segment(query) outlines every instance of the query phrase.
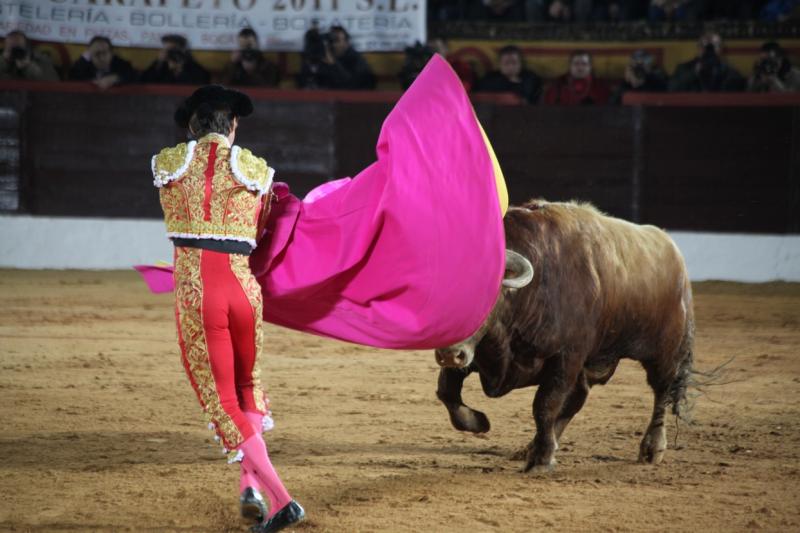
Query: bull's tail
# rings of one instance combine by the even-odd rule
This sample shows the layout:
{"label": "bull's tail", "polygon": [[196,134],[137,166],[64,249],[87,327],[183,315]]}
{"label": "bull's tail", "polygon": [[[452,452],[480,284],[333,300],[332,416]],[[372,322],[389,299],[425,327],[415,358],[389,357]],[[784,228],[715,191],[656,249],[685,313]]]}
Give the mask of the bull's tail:
{"label": "bull's tail", "polygon": [[693,407],[693,402],[688,393],[688,388],[694,385],[693,351],[694,331],[694,325],[692,320],[687,326],[686,331],[682,344],[681,351],[682,357],[678,365],[678,369],[669,389],[668,402],[671,406],[672,412],[677,418],[688,423],[691,421],[691,411]]}
{"label": "bull's tail", "polygon": [[681,349],[683,355],[674,379],[669,390],[668,401],[671,406],[672,412],[676,417],[676,422],[681,421],[691,423],[691,413],[697,398],[707,393],[710,387],[729,384],[735,381],[728,379],[728,366],[733,362],[734,356],[710,370],[699,370],[693,367],[693,340],[694,333],[693,324],[690,324]]}

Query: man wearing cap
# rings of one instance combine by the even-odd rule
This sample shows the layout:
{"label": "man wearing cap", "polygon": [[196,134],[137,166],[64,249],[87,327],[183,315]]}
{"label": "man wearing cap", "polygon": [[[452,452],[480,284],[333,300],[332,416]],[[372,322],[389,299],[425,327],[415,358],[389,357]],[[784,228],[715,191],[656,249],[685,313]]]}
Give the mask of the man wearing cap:
{"label": "man wearing cap", "polygon": [[[304,518],[304,509],[290,497],[271,463],[261,433],[272,426],[267,397],[261,387],[258,363],[262,347],[262,290],[250,270],[247,257],[255,247],[270,200],[273,171],[264,160],[233,144],[239,119],[252,113],[253,107],[249,97],[240,92],[213,85],[199,88],[176,111],[175,120],[182,127],[187,127],[194,140],[164,149],[152,159],[153,182],[159,189],[168,235],[175,247],[176,320],[183,365],[204,411],[210,429],[214,430],[231,462],[241,462],[240,495],[243,516],[257,521],[251,531],[262,533],[277,531]],[[262,494],[269,500],[268,508]]]}

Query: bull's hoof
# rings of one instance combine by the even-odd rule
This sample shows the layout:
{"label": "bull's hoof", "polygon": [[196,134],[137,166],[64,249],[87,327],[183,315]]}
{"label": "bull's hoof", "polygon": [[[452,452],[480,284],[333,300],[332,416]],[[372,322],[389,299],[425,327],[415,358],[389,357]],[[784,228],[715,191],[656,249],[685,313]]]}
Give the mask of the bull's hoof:
{"label": "bull's hoof", "polygon": [[641,441],[638,461],[641,463],[648,463],[654,465],[659,464],[663,459],[667,446],[666,433],[663,426],[654,430],[650,430]]}
{"label": "bull's hoof", "polygon": [[661,463],[664,457],[665,449],[640,449],[638,461],[641,463],[645,463],[653,465],[657,465]]}
{"label": "bull's hoof", "polygon": [[543,450],[541,448],[537,451],[535,443],[530,443],[528,447],[525,466],[522,471],[525,473],[542,474],[550,472],[555,468],[556,462],[553,451]]}
{"label": "bull's hoof", "polygon": [[537,464],[537,462],[529,460],[526,464],[524,468],[522,469],[522,473],[526,473],[534,475],[544,475],[552,472],[555,468],[556,463],[555,459],[551,459],[550,463],[541,464]]}
{"label": "bull's hoof", "polygon": [[460,431],[465,431],[477,434],[489,432],[491,426],[489,421],[485,414],[479,411],[470,408],[464,405],[460,405],[452,408],[448,406],[448,410],[453,427]]}

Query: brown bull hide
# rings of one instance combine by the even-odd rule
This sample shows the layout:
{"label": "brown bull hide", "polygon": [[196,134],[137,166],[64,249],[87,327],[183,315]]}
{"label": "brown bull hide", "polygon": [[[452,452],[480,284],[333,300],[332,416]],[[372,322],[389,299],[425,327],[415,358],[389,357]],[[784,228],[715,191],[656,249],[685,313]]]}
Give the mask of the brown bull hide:
{"label": "brown bull hide", "polygon": [[515,389],[538,384],[533,406],[536,434],[527,447],[525,470],[552,468],[559,438],[570,420],[582,407],[592,385],[607,383],[622,357],[640,361],[655,395],[654,413],[640,446],[639,460],[658,464],[667,446],[664,419],[666,407],[671,404],[676,415],[685,400],[685,390],[692,366],[693,322],[691,288],[682,256],[671,238],[659,228],[634,224],[604,215],[588,204],[533,202],[509,210],[505,218],[506,246],[531,260],[535,274],[531,284],[515,291],[503,291],[485,324],[467,341],[437,351],[437,362],[462,361],[461,368],[441,368],[437,395],[448,409],[453,425],[460,430],[483,432],[490,428],[487,416],[464,405],[460,395],[463,381],[472,372],[478,372],[484,392],[491,397],[499,397]]}

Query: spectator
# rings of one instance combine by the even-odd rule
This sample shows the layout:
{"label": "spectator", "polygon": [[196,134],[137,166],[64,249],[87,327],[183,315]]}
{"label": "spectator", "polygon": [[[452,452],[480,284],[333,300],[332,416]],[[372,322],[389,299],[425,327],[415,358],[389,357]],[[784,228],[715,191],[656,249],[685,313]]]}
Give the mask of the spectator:
{"label": "spectator", "polygon": [[748,90],[755,92],[793,92],[800,91],[800,69],[793,67],[785,52],[777,42],[767,42],[761,48],[761,54],[754,66],[753,73],[748,82]]}
{"label": "spectator", "polygon": [[238,49],[234,51],[224,77],[226,83],[230,85],[253,86],[263,86],[276,87],[279,82],[279,73],[276,65],[264,57],[259,48],[257,33],[250,28],[244,28],[238,34]]}
{"label": "spectator", "polygon": [[398,76],[400,80],[403,90],[408,89],[427,63],[434,53],[432,48],[417,41],[414,46],[406,47],[404,52],[405,54],[404,63]]}
{"label": "spectator", "polygon": [[800,17],[800,0],[770,0],[762,9],[760,13],[760,19],[769,22],[781,22],[790,19]]}
{"label": "spectator", "polygon": [[572,8],[574,19],[579,22],[594,21],[617,21],[624,18],[623,10],[626,8],[627,0],[572,0]]}
{"label": "spectator", "polygon": [[600,105],[608,103],[610,96],[610,89],[606,83],[594,77],[592,70],[592,57],[587,51],[576,51],[571,54],[569,64],[569,72],[558,78],[548,89],[544,97],[545,104],[574,106],[579,105]]}
{"label": "spectator", "polygon": [[726,0],[694,0],[691,8],[694,13],[689,16],[696,15],[696,19],[706,20],[735,19],[746,20],[752,20],[759,11],[759,7],[765,3],[764,0],[740,0],[736,1]]}
{"label": "spectator", "polygon": [[652,0],[650,4],[649,13],[648,17],[651,22],[676,21],[685,20],[689,19],[692,13],[690,0]]}
{"label": "spectator", "polygon": [[105,90],[115,85],[135,82],[137,78],[137,73],[129,62],[114,54],[111,42],[108,38],[101,36],[95,36],[90,40],[88,48],[72,66],[69,72],[69,79],[77,81],[91,81],[101,89]]}
{"label": "spectator", "polygon": [[462,20],[468,18],[468,14],[471,7],[466,0],[428,0],[428,18],[430,27],[430,22]]}
{"label": "spectator", "polygon": [[194,60],[188,48],[188,42],[182,35],[168,34],[161,37],[162,47],[157,58],[142,74],[141,81],[145,83],[159,83],[204,85],[209,83],[210,77],[208,72]]}
{"label": "spectator", "polygon": [[354,90],[375,89],[376,79],[365,59],[352,47],[348,33],[342,26],[333,26],[327,35],[321,34],[317,28],[312,28],[306,33],[303,53],[301,70],[297,78],[297,83],[300,88],[315,89],[350,89]]}
{"label": "spectator", "polygon": [[26,35],[22,31],[14,30],[5,35],[3,52],[0,58],[0,79],[32,80],[47,81],[58,81],[59,77],[49,58],[45,55],[34,50]]}
{"label": "spectator", "polygon": [[473,0],[470,9],[471,18],[480,20],[501,21],[521,21],[525,20],[525,12],[526,8],[524,0]]}
{"label": "spectator", "polygon": [[544,19],[546,20],[558,22],[567,22],[573,19],[573,10],[571,2],[564,0],[549,0],[544,3]]}
{"label": "spectator", "polygon": [[488,73],[475,85],[475,92],[514,92],[527,102],[533,104],[537,103],[541,95],[542,89],[541,79],[533,72],[525,68],[522,52],[517,46],[509,45],[499,50],[498,57],[498,63],[499,69]]}
{"label": "spectator", "polygon": [[434,53],[438,53],[447,60],[462,82],[467,92],[471,90],[475,83],[475,71],[468,63],[449,54],[449,46],[445,38],[435,37],[428,40],[428,46]]}
{"label": "spectator", "polygon": [[720,92],[741,91],[745,89],[746,81],[735,69],[722,60],[722,41],[718,34],[710,32],[703,35],[697,45],[698,53],[695,59],[679,65],[669,82],[669,90],[675,92]]}
{"label": "spectator", "polygon": [[649,52],[640,49],[635,51],[631,56],[629,63],[625,69],[624,80],[614,93],[611,99],[611,103],[620,104],[625,93],[630,91],[639,92],[661,92],[666,91],[668,82],[666,73],[656,64],[655,59]]}

